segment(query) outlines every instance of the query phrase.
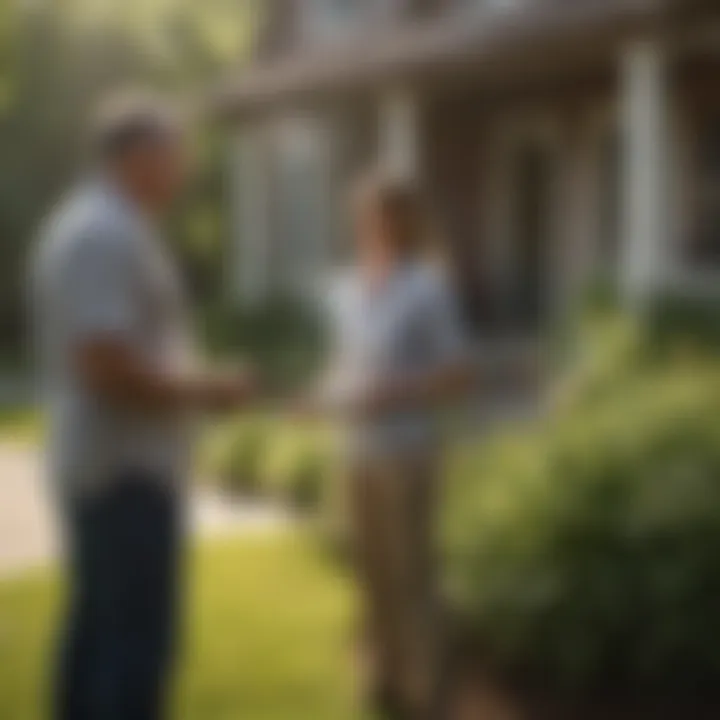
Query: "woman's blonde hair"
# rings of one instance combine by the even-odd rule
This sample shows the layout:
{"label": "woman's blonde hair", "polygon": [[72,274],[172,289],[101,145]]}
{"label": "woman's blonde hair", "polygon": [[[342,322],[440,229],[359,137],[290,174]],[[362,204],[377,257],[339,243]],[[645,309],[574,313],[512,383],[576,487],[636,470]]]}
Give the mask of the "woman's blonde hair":
{"label": "woman's blonde hair", "polygon": [[418,186],[411,181],[374,170],[361,176],[355,187],[353,197],[355,209],[360,212],[374,211],[379,213],[388,230],[387,238],[397,253],[404,257],[414,257],[425,253],[430,247],[430,223],[428,209]]}

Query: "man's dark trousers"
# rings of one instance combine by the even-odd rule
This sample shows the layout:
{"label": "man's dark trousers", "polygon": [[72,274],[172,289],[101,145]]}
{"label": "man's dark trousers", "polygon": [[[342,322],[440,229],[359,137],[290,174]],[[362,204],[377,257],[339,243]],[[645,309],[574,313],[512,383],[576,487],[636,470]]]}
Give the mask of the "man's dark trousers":
{"label": "man's dark trousers", "polygon": [[76,499],[68,504],[66,516],[70,559],[69,617],[61,659],[57,703],[57,720],[157,720],[162,717],[166,682],[171,666],[177,611],[178,578],[182,544],[180,501],[168,483],[142,473],[126,472],[120,474],[100,492]]}

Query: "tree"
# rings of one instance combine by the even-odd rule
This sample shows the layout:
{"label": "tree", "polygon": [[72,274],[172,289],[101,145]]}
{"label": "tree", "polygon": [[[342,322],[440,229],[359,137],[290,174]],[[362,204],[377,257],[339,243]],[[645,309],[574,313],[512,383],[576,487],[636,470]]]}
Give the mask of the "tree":
{"label": "tree", "polygon": [[[78,170],[86,118],[98,96],[116,86],[137,84],[169,89],[191,99],[249,53],[260,3],[256,0],[125,0],[121,3],[98,3],[93,0],[65,0],[61,2],[0,4],[0,228],[0,337],[3,355],[18,355],[23,337],[23,268],[28,247],[41,219]],[[220,176],[218,140],[211,131],[205,131],[201,140],[204,158],[210,164],[191,196],[178,226],[187,259],[200,289],[207,292],[216,284],[210,279],[222,248],[222,185]]]}

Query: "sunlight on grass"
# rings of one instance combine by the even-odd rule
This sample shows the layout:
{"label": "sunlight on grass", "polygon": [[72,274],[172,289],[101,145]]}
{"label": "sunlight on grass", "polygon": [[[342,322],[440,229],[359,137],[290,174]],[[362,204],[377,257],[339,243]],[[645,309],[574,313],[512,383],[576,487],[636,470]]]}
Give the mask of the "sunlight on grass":
{"label": "sunlight on grass", "polygon": [[42,438],[42,419],[39,412],[35,408],[19,407],[0,407],[0,441],[23,442],[36,442]]}
{"label": "sunlight on grass", "polygon": [[[354,717],[349,629],[353,604],[347,584],[306,535],[288,534],[281,537],[237,540],[203,548],[195,554],[190,573],[192,582],[174,716],[183,720],[349,720]],[[0,716],[4,720],[39,720],[44,716],[47,660],[59,601],[58,583],[54,578],[36,576],[0,585]]]}

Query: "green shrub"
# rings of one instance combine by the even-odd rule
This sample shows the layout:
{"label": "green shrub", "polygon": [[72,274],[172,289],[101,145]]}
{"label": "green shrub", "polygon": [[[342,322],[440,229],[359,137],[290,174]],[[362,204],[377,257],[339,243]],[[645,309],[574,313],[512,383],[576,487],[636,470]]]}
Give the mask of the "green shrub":
{"label": "green shrub", "polygon": [[678,362],[683,363],[701,361],[709,356],[714,358],[720,348],[720,299],[687,297],[676,293],[667,292],[658,296],[643,313],[635,316],[624,313],[620,310],[617,298],[606,285],[599,285],[593,289],[565,333],[561,354],[564,373],[561,396],[566,406],[574,407],[579,403],[590,404],[608,392],[617,392],[627,385],[631,385],[650,368],[665,367]]}
{"label": "green shrub", "polygon": [[655,348],[660,352],[696,352],[706,350],[717,352],[720,348],[720,298],[697,298],[683,296],[677,293],[666,293],[656,301],[651,311],[649,321],[649,331]]}
{"label": "green shrub", "polygon": [[643,361],[665,361],[681,355],[701,355],[720,351],[720,295],[709,294],[692,296],[685,292],[668,290],[658,294],[642,312],[642,318],[636,318],[634,323],[629,316],[623,313],[621,301],[616,286],[601,280],[591,286],[559,334],[559,354],[571,368],[579,351],[588,355],[588,350],[603,342],[603,327],[634,324],[636,336],[642,336],[642,351]]}
{"label": "green shrub", "polygon": [[563,374],[563,379],[556,390],[556,398],[561,400],[560,407],[571,411],[581,405],[590,405],[610,392],[617,392],[620,388],[633,383],[637,376],[644,373],[648,365],[648,348],[646,327],[633,318],[616,313],[599,312],[587,315],[583,324],[575,333],[575,338],[566,358],[566,368]]}
{"label": "green shrub", "polygon": [[208,443],[207,456],[208,471],[220,481],[224,489],[242,495],[256,495],[261,492],[262,486],[261,472],[263,459],[267,450],[270,430],[267,419],[263,417],[253,417],[237,420],[224,424],[214,431]]}
{"label": "green shrub", "polygon": [[565,688],[586,689],[607,683],[632,688],[653,687],[680,691],[712,687],[720,680],[720,375],[713,362],[647,367],[642,371],[599,383],[605,391],[589,393],[540,425],[490,443],[484,448],[465,448],[452,462],[445,534],[449,591],[495,661],[503,667],[532,670],[536,677]]}
{"label": "green shrub", "polygon": [[223,305],[207,308],[201,318],[205,344],[213,355],[242,355],[248,358],[260,368],[266,383],[279,391],[285,391],[303,382],[313,375],[321,361],[325,346],[325,327],[319,314],[310,304],[291,298],[275,297],[256,307],[235,308],[227,305]]}
{"label": "green shrub", "polygon": [[267,414],[225,423],[214,430],[208,441],[206,451],[206,465],[209,473],[217,478],[226,489],[242,494],[251,494],[281,501],[297,508],[319,510],[324,502],[326,488],[334,481],[336,466],[333,443],[328,429],[321,425],[300,424]]}
{"label": "green shrub", "polygon": [[328,484],[333,481],[334,468],[332,443],[325,428],[302,426],[291,422],[277,428],[263,466],[263,477],[270,494],[277,496],[295,507],[306,509],[316,509],[320,507]]}

